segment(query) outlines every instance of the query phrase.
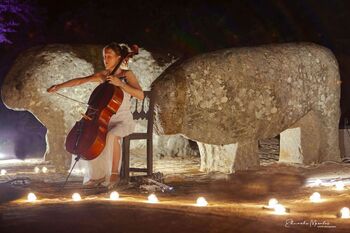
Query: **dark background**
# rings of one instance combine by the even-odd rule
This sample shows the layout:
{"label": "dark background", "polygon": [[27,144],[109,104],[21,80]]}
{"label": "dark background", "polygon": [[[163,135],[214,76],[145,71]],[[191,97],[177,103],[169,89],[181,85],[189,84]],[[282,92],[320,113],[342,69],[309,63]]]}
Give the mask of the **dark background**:
{"label": "dark background", "polygon": [[[9,15],[2,17],[12,17],[20,23],[14,32],[7,34],[11,44],[0,44],[0,77],[1,82],[17,55],[22,51],[32,46],[53,43],[80,43],[106,44],[112,41],[131,43],[135,43],[151,51],[168,52],[177,56],[184,56],[189,57],[199,53],[230,47],[251,46],[270,43],[297,42],[305,41],[317,43],[331,49],[337,57],[340,68],[342,83],[342,95],[341,104],[342,116],[339,127],[344,127],[345,118],[350,116],[349,100],[350,48],[350,1],[344,0],[269,0],[213,1],[205,0],[197,1],[135,0],[129,1],[95,0],[64,0],[56,1],[35,0],[27,2],[31,12],[26,20]],[[33,118],[30,113],[19,113],[8,109],[0,102],[0,147],[10,140],[14,142],[14,150],[17,157],[22,158],[33,156],[42,156],[45,150],[45,144],[44,140],[46,129]],[[33,147],[33,139],[38,143]]]}

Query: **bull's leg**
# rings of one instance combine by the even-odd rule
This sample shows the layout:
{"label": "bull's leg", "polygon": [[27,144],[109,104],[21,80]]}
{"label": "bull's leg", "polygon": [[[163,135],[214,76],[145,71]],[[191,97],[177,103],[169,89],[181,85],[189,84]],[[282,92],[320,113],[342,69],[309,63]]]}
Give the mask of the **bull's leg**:
{"label": "bull's leg", "polygon": [[54,164],[57,171],[60,171],[65,172],[69,169],[71,161],[71,154],[70,154],[64,150],[65,140],[65,135],[61,133],[51,132],[48,130],[46,137],[47,149],[45,155],[45,159],[46,161],[50,161]]}
{"label": "bull's leg", "polygon": [[319,159],[321,162],[328,161],[337,161],[337,162],[341,161],[339,145],[339,121],[340,115],[339,110],[339,106],[335,106],[332,110],[328,112],[319,111],[317,114],[320,120],[320,130],[322,136],[320,142],[320,152]]}
{"label": "bull's leg", "polygon": [[279,160],[280,162],[305,164],[316,163],[321,162],[319,161],[320,149],[320,141],[322,136],[320,132],[320,128],[321,126],[317,116],[314,112],[310,111],[293,125],[288,129],[284,131],[280,134],[280,153]]}
{"label": "bull's leg", "polygon": [[283,162],[308,164],[313,163],[318,163],[331,160],[332,161],[340,161],[338,138],[338,123],[333,122],[330,118],[323,115],[316,111],[310,111],[291,127],[280,134],[280,156],[279,161]]}
{"label": "bull's leg", "polygon": [[226,145],[214,145],[197,142],[199,148],[201,159],[201,165],[200,170],[208,172],[213,171],[218,171],[226,173],[232,173],[239,170],[245,170],[259,166],[258,147],[257,141],[247,141],[238,143]]}
{"label": "bull's leg", "polygon": [[247,170],[252,168],[256,168],[260,165],[258,153],[258,141],[254,140],[249,140],[251,141],[247,141],[239,142],[237,144],[237,150],[234,156],[233,166],[233,170],[236,171],[243,170]]}
{"label": "bull's leg", "polygon": [[[321,90],[320,88],[317,100],[314,104],[313,109],[317,115],[320,122],[320,128],[322,137],[320,143],[320,154],[319,159],[321,162],[326,161],[341,161],[339,146],[339,130],[340,108],[340,81],[339,73],[337,67],[333,69],[329,69],[324,74],[326,78],[326,84]],[[336,66],[336,62],[330,64]]]}

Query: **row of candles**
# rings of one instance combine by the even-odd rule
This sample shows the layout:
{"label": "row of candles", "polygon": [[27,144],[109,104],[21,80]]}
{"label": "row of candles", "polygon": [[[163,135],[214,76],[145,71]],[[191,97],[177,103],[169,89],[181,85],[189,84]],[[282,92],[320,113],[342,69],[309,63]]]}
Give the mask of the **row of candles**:
{"label": "row of candles", "polygon": [[[48,173],[49,171],[49,169],[44,166],[43,168],[42,166],[41,170],[39,167],[35,167],[34,169],[34,173],[40,173],[40,172],[44,173]],[[0,172],[0,176],[3,176],[7,174],[7,171],[5,169],[1,169]]]}
{"label": "row of candles", "polygon": [[[266,208],[274,210],[275,213],[281,215],[281,214],[285,214],[287,211],[287,210],[283,205],[279,203],[277,199],[273,198],[271,198],[268,203],[268,205]],[[340,209],[339,216],[342,218],[350,219],[350,210],[348,207],[344,207]],[[314,192],[309,198],[311,202],[316,203],[320,202],[322,201],[320,193],[316,192]]]}
{"label": "row of candles", "polygon": [[[287,210],[282,204],[278,203],[277,199],[273,198],[271,199],[270,199],[267,207],[265,208],[272,209],[273,209],[276,214],[284,214],[288,211]],[[317,203],[322,202],[321,194],[318,192],[314,192],[309,198],[309,200],[313,203]],[[348,207],[342,207],[338,215],[339,217],[349,219],[350,217],[350,211]],[[343,181],[337,181],[332,184],[335,186],[335,190],[339,191],[343,191],[345,189],[345,185]],[[313,186],[319,186],[323,185],[323,182],[319,179],[315,181]]]}
{"label": "row of candles", "polygon": [[[265,208],[273,210],[275,214],[281,215],[286,213],[287,209],[274,198],[271,198],[268,203],[269,204]],[[316,192],[314,192],[309,198],[311,202],[316,203],[321,202],[322,200],[320,193]],[[339,217],[349,219],[350,217],[350,211],[348,207],[343,207],[340,211]],[[208,203],[204,197],[198,197],[195,206],[202,207],[208,206]],[[156,195],[151,193],[148,197],[148,203],[159,203],[159,201]],[[113,201],[119,200],[120,198],[119,193],[115,191],[114,191],[110,193],[110,195],[109,199]],[[27,197],[27,201],[30,202],[34,202],[38,199],[34,193],[29,193]],[[82,199],[79,193],[74,193],[72,196],[72,200],[75,201],[81,201]]]}
{"label": "row of candles", "polygon": [[[204,207],[204,206],[208,206],[208,203],[204,197],[198,197],[195,206]],[[159,201],[156,195],[155,194],[151,194],[148,196],[148,200],[147,202],[152,204],[159,203]],[[109,199],[113,201],[119,200],[120,198],[119,193],[115,191],[114,191],[110,193],[110,195]],[[37,198],[35,194],[33,193],[29,193],[27,196],[27,201],[29,202],[33,202],[37,201]],[[73,193],[72,198],[73,201],[77,202],[82,200],[82,199],[79,193]]]}
{"label": "row of candles", "polygon": [[[274,198],[269,200],[268,204],[265,208],[273,210],[277,214],[281,215],[286,213],[287,209]],[[320,193],[314,192],[309,198],[312,203],[317,203],[322,201]],[[340,211],[340,218],[350,218],[350,211],[348,207],[343,207]],[[208,205],[208,203],[204,197],[198,197],[195,206],[203,207]],[[335,189],[339,191],[344,190],[345,186],[342,181],[336,181],[335,184]],[[148,195],[148,203],[158,203],[159,201],[155,194]],[[36,202],[37,198],[34,193],[29,193],[27,197],[27,202]],[[118,192],[114,191],[110,195],[110,200],[119,200],[119,196]],[[35,167],[34,170],[35,173],[40,173],[40,171],[47,174],[48,170],[46,167],[42,167],[42,169]],[[73,201],[80,201],[81,197],[79,193],[75,193],[71,196]],[[1,169],[0,175],[4,175],[7,173],[5,169]],[[322,183],[321,180],[316,180],[315,184],[318,186]]]}
{"label": "row of candles", "polygon": [[[42,166],[41,170],[39,167],[35,167],[34,169],[34,173],[38,173],[37,174],[41,172],[44,173],[48,173],[49,171],[49,169],[48,168],[44,166],[43,168]],[[83,174],[85,173],[85,169],[84,168],[82,169],[75,169],[74,172],[76,173]],[[1,169],[0,172],[0,176],[3,176],[7,174],[7,171],[5,169]]]}

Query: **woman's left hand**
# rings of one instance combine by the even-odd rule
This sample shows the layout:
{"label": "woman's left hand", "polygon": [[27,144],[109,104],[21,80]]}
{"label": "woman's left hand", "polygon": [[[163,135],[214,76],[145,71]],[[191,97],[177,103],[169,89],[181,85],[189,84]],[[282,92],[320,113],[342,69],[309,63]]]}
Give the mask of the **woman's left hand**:
{"label": "woman's left hand", "polygon": [[123,87],[125,84],[120,80],[118,76],[114,76],[110,75],[111,76],[107,76],[106,80],[110,82],[109,83],[114,85],[116,86]]}

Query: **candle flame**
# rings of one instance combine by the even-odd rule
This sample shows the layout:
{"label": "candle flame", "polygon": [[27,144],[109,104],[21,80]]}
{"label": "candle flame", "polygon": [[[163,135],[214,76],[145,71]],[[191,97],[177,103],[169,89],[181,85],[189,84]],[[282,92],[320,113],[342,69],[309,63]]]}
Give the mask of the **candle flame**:
{"label": "candle flame", "polygon": [[286,213],[286,208],[281,204],[276,204],[275,208],[274,206],[275,213],[281,215]]}
{"label": "candle flame", "polygon": [[158,203],[159,201],[155,194],[152,194],[148,196],[148,202],[151,203]]}
{"label": "candle flame", "polygon": [[346,219],[350,218],[350,212],[349,208],[345,207],[344,207],[340,210],[341,214],[341,218],[346,218]]}
{"label": "candle flame", "polygon": [[274,198],[272,198],[269,200],[268,207],[271,208],[276,208],[274,207],[278,204],[278,200]]}
{"label": "candle flame", "polygon": [[33,193],[29,193],[27,197],[28,202],[33,202],[37,200],[37,198],[35,194]]}
{"label": "candle flame", "polygon": [[118,200],[119,198],[119,193],[115,191],[113,191],[110,195],[110,199],[113,200]]}
{"label": "candle flame", "polygon": [[316,203],[316,202],[320,202],[321,201],[321,197],[320,193],[316,192],[314,192],[310,197],[310,201]]}
{"label": "candle flame", "polygon": [[4,169],[1,169],[0,174],[2,175],[4,175],[8,172]]}
{"label": "candle flame", "polygon": [[79,193],[74,193],[72,196],[73,201],[80,201],[81,199],[81,197]]}
{"label": "candle flame", "polygon": [[202,207],[209,205],[208,204],[208,203],[204,197],[199,197],[196,202],[196,205]]}

